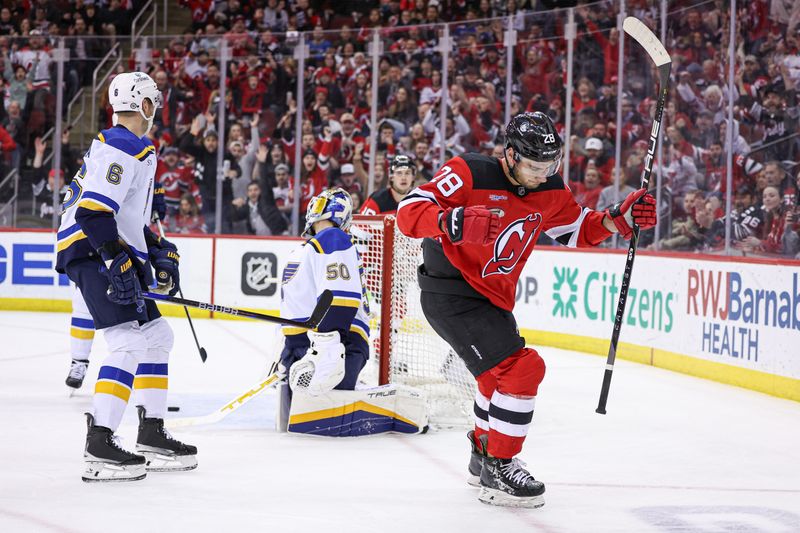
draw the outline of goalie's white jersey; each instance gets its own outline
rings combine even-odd
[[[315,306],[319,295],[326,289],[331,290],[334,296],[332,305],[319,327],[319,331],[338,330],[346,335],[358,335],[368,342],[369,332],[368,305],[361,278],[362,271],[359,257],[349,235],[336,226],[322,230],[293,251],[283,272],[282,285],[281,317],[301,321],[308,320]],[[288,340],[297,337],[307,343],[304,329],[283,326],[283,332]]]
[[[72,260],[94,254],[97,247],[110,239],[122,238],[143,263],[147,262],[147,249],[143,229],[150,222],[154,178],[156,169],[155,148],[148,138],[140,138],[121,125],[100,132],[85,155],[83,166],[73,179],[64,200],[57,247],[58,252],[57,269],[62,270]]]

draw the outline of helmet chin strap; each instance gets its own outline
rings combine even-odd
[[[518,186],[523,186],[517,178],[515,170],[516,170],[516,164],[513,168],[510,164],[507,154],[507,148],[504,152],[504,158],[508,169],[512,179]],[[517,162],[516,160],[515,158],[515,162]],[[516,156],[516,151],[515,154]]]

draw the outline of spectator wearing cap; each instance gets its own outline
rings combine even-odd
[[[346,112],[339,117],[339,122],[341,125],[341,129],[338,134],[339,138],[339,149],[338,153],[334,152],[337,160],[343,164],[348,163],[352,163],[356,145],[365,143],[366,139],[361,132],[356,126],[356,120],[352,113]]]
[[[322,88],[326,89],[326,99],[334,109],[344,108],[345,104],[345,100],[339,86],[336,82],[334,74],[331,68],[326,66],[319,69],[316,76],[316,80],[315,89]]]
[[[601,182],[605,186],[609,184],[615,163],[615,159],[607,154],[602,141],[596,137],[589,137],[583,146],[586,155],[578,159],[580,181],[582,181],[588,166],[592,164],[598,171]]]
[[[227,214],[228,208],[233,197],[232,186],[232,181],[241,176],[241,169],[231,154],[226,152],[224,156],[222,195],[223,214],[222,214],[223,228],[216,228],[213,221],[216,199],[218,133],[209,127],[203,134],[203,116],[197,116],[192,122],[190,130],[180,138],[178,147],[181,151],[195,157],[195,175],[203,200],[202,211],[212,234],[218,229],[225,233],[230,229],[229,222],[230,218]]]
[[[340,167],[340,175],[334,184],[334,187],[339,187],[352,195],[354,193],[362,193],[363,188],[361,183],[356,177],[354,164],[346,163]]]
[[[798,107],[794,81],[788,76],[783,76],[783,87],[776,83],[766,85],[762,92],[763,96],[763,101],[746,97],[741,98],[741,102],[745,105],[752,103],[749,107],[748,116],[753,123],[761,128],[763,144],[776,143],[765,148],[763,154],[766,159],[794,159],[793,142],[776,142],[797,130],[800,113]]]
[[[247,187],[247,198],[235,198],[232,202],[233,207],[231,213],[232,221],[245,221],[248,233],[252,235],[267,236],[283,234],[288,228],[286,220],[276,206],[272,188],[268,187],[263,190],[257,180],[252,180]]]
[[[169,215],[177,212],[180,206],[181,199],[184,194],[191,194],[194,204],[198,207],[202,207],[203,201],[199,188],[195,180],[194,169],[183,164],[180,158],[180,151],[175,147],[168,146],[162,152],[157,164],[155,179],[164,187],[164,197]]]
[[[272,188],[274,201],[277,208],[288,222],[293,209],[290,178],[291,173],[288,165],[281,163],[274,167],[274,173],[270,176],[264,174],[264,167],[262,167],[262,173],[259,179],[259,183],[263,191],[268,187]]]

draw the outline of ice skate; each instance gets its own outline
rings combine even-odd
[[[81,479],[86,482],[116,482],[140,480],[146,478],[145,457],[124,450],[119,444],[118,439],[109,428],[94,425],[94,417],[86,412],[88,429],[84,458],[87,466]]]
[[[471,486],[476,487],[480,487],[480,479],[484,461],[486,454],[486,449],[488,437],[487,435],[481,435],[480,440],[480,446],[476,445],[474,438],[474,431],[469,431],[467,435],[471,446],[471,453],[468,468],[469,475],[468,473],[467,483]]]
[[[139,426],[136,450],[146,457],[146,470],[153,472],[185,471],[195,469],[198,463],[196,458],[197,450],[195,446],[185,444],[175,439],[171,435],[164,427],[164,420],[160,418],[146,418],[146,409],[142,406],[137,406],[139,417]]]
[[[480,477],[480,484],[481,488],[478,498],[481,502],[492,505],[513,507],[537,508],[544,505],[544,497],[545,487],[543,483],[537,480],[524,468],[525,464],[517,458],[505,459],[490,457],[485,457]]]
[[[89,362],[88,360],[84,360],[72,359],[70,370],[65,382],[69,388],[70,396],[78,389],[81,387],[85,377]]]

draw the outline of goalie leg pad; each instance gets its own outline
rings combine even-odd
[[[329,436],[360,436],[388,432],[411,433],[422,433],[428,425],[427,410],[427,399],[424,392],[409,386],[390,384],[379,387],[352,391],[335,390],[321,395],[313,396],[296,390],[293,395],[288,428],[289,432]]]

